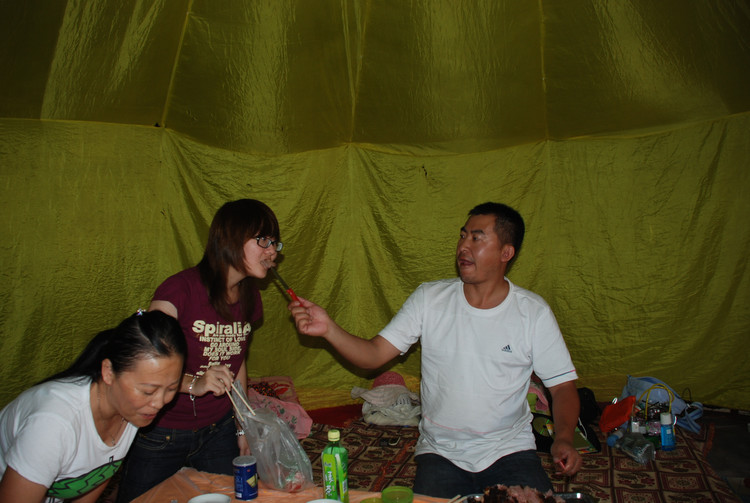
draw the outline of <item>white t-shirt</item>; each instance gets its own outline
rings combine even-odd
[[[49,488],[47,502],[56,502],[79,497],[109,479],[117,471],[135,436],[137,428],[127,422],[123,433],[114,447],[104,442],[96,431],[90,403],[90,379],[74,381],[51,381],[33,387],[25,391],[0,412],[0,478],[9,465],[26,479]]]
[[[536,449],[530,423],[532,418],[526,397],[532,370],[548,388],[577,378],[576,371],[552,311],[541,297],[508,281],[510,288],[507,298],[499,305],[490,309],[476,309],[466,301],[460,277],[421,284],[380,334],[400,351],[405,352],[421,338],[421,383],[422,417],[416,454],[435,453],[450,460],[460,468],[473,472],[482,471],[503,456],[523,450]]]

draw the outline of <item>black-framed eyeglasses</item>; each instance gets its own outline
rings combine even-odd
[[[255,238],[259,246],[264,249],[270,246],[274,245],[276,251],[281,251],[283,247],[283,243],[279,241],[273,240],[269,238],[259,236]]]

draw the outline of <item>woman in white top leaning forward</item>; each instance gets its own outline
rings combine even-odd
[[[0,502],[50,502],[73,501],[81,503],[95,503],[127,453],[138,428],[150,424],[163,406],[171,401],[179,388],[186,352],[186,343],[180,327],[174,318],[158,311],[137,313],[126,319],[115,328],[99,333],[87,346],[75,362],[66,370],[23,392],[0,412]]]

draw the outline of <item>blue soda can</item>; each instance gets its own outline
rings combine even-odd
[[[251,456],[239,456],[233,459],[235,491],[235,498],[241,500],[251,500],[257,498],[258,494],[258,481],[256,463],[255,457]]]

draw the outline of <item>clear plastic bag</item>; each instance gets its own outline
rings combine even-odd
[[[245,393],[237,387],[233,387],[232,394],[235,411],[243,427],[247,441],[257,464],[257,470],[260,480],[277,490],[288,492],[297,492],[314,486],[311,462],[293,432],[286,423],[271,410],[262,408],[249,409]]]
[[[646,464],[650,461],[655,459],[655,449],[654,444],[649,441],[640,433],[625,433],[622,437],[615,442],[614,446],[620,449],[633,460],[641,464]]]

